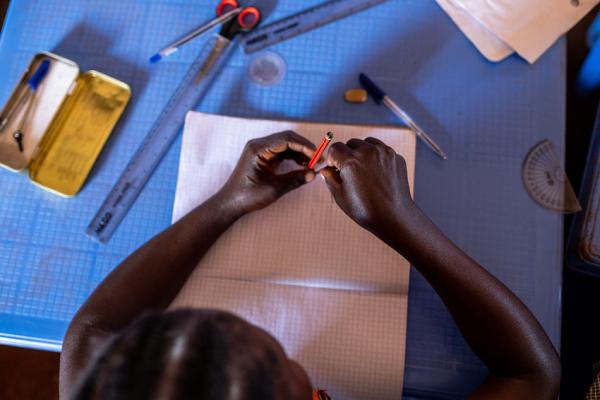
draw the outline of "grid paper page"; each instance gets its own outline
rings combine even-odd
[[[199,275],[312,286],[384,292],[405,293],[408,282],[398,264],[406,264],[398,254],[368,232],[358,227],[335,203],[324,182],[319,179],[288,194],[269,207],[247,215],[230,228],[205,256]],[[228,178],[248,140],[281,131],[294,130],[317,144],[328,130],[334,131],[334,141],[345,141],[353,137],[377,137],[387,143],[406,158],[411,187],[414,173],[415,136],[409,131],[393,128],[311,124],[292,122],[279,122],[226,117],[200,113],[189,113],[186,121],[174,209],[174,220],[178,219],[216,192]],[[295,248],[297,253],[290,255],[289,248]],[[231,251],[231,242],[236,244],[235,251]],[[282,269],[280,264],[284,260],[286,268]]]
[[[220,308],[236,312],[270,332],[281,342],[290,356],[298,359],[307,369],[314,382],[329,389],[338,399],[399,398],[402,392],[409,268],[406,260],[350,220],[336,205],[323,182],[317,180],[290,193],[272,205],[242,218],[219,239],[202,260],[174,302],[173,306],[196,306]],[[411,188],[414,174],[415,137],[411,132],[401,129],[245,119],[190,112],[186,119],[173,219],[177,220],[214,193],[228,178],[248,140],[281,131],[293,130],[317,143],[328,130],[333,131],[337,141],[373,136],[383,140],[406,158]]]
[[[314,387],[326,389],[334,400],[396,400],[402,397],[405,355],[407,306],[408,296],[402,295],[380,294],[253,282],[228,279],[194,277],[182,291],[171,307],[192,306],[225,310],[235,313],[270,333],[281,343],[289,357],[300,363],[307,372]]]

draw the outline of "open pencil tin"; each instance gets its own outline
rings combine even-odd
[[[65,196],[74,196],[81,189],[104,145],[127,105],[131,96],[129,85],[94,70],[81,73],[76,63],[53,54],[44,52],[36,54],[0,113],[0,165],[10,170],[17,172],[27,169],[32,182],[55,193]]]

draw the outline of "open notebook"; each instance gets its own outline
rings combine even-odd
[[[327,389],[335,400],[401,399],[403,381],[409,272],[409,263],[372,235],[351,221],[338,207],[321,179],[317,180],[289,193],[271,206],[243,217],[217,241],[200,263],[171,306],[176,307],[188,306],[217,308],[234,312],[268,331],[280,341],[288,354],[304,366],[315,386]],[[336,141],[372,136],[381,139],[405,157],[412,191],[414,176],[415,136],[409,131],[396,128],[245,119],[189,112],[185,124],[173,218],[174,222],[217,191],[227,179],[248,140],[281,131],[294,130],[317,144],[327,131],[333,131]]]

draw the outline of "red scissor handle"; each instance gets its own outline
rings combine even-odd
[[[221,0],[217,7],[216,12],[217,16],[219,17],[234,9],[239,7],[239,3],[235,0]]]
[[[261,18],[261,14],[258,8],[253,6],[247,7],[241,7],[237,1],[238,0],[221,0],[217,8],[217,15],[220,16],[236,8],[240,8],[240,11],[236,18],[224,23],[220,33],[223,36],[231,40],[236,35],[241,32],[246,32],[251,30],[259,24]]]
[[[259,10],[255,7],[244,7],[240,13],[237,18],[239,27],[243,30],[249,30],[255,27],[260,21],[261,15]]]

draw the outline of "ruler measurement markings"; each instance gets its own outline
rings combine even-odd
[[[552,144],[549,140],[544,140],[533,147],[526,156],[522,166],[522,170],[523,182],[526,190],[533,199],[540,205],[555,212],[564,213],[568,213],[575,212],[581,209],[580,205],[567,177],[561,165],[560,159],[556,153]]]
[[[243,43],[244,50],[248,53],[254,52],[289,39],[312,30],[319,28],[325,25],[363,10],[386,1],[387,0],[334,0],[318,5],[293,15],[267,25],[250,34]]]

